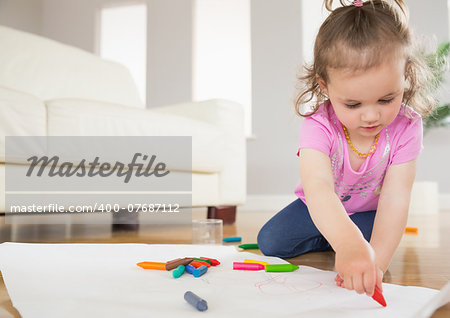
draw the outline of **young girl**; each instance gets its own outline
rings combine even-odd
[[[412,186],[415,175],[416,161],[422,147],[422,117],[430,113],[435,105],[428,93],[430,72],[421,59],[413,54],[411,38],[407,23],[406,7],[403,1],[355,1],[332,10],[332,0],[325,0],[325,6],[331,13],[322,25],[315,41],[313,62],[301,79],[305,84],[296,101],[296,112],[305,118],[301,126],[298,151],[301,182],[295,189],[298,199],[283,209],[264,225],[258,236],[259,247],[265,255],[289,258],[308,252],[333,249],[336,253],[335,266],[338,273],[336,277],[336,285],[372,296],[376,285],[382,291],[381,281],[402,236],[406,224]],[[314,109],[306,115],[302,115],[301,106],[313,100],[317,102]]]

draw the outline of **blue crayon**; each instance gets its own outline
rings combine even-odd
[[[184,295],[184,299],[190,304],[198,310],[200,311],[204,311],[208,309],[207,302],[201,298],[190,291],[187,291]]]
[[[193,272],[196,268],[192,265],[189,264],[185,266],[186,273],[187,271],[189,274],[193,274]]]
[[[185,270],[185,266],[183,265],[179,265],[172,273],[172,274],[174,278],[178,278],[183,274]]]
[[[194,277],[199,277],[206,273],[208,269],[209,268],[205,265],[203,265],[198,268],[194,269],[192,274],[193,274]]]
[[[228,238],[223,238],[223,242],[241,242],[242,240],[242,238],[240,237],[226,237]]]

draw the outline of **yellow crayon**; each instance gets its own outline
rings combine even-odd
[[[255,260],[246,259],[245,258],[244,263],[255,263],[265,265],[271,265],[268,263],[263,261],[259,261]]]

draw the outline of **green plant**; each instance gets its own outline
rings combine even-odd
[[[444,42],[439,45],[435,53],[430,54],[426,56],[426,61],[428,65],[431,69],[433,73],[434,77],[433,81],[433,85],[436,89],[440,87],[444,80],[444,76],[447,69],[447,59],[450,53],[450,42]],[[431,115],[423,119],[424,127],[427,130],[431,128],[436,127],[450,126],[450,104],[446,103],[448,104],[438,105]]]

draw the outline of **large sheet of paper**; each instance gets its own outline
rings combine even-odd
[[[369,297],[336,286],[334,282],[335,273],[304,266],[295,272],[277,273],[234,271],[231,263],[249,258],[276,264],[287,263],[279,258],[267,257],[238,251],[232,246],[121,244],[42,244],[2,243],[0,247],[0,269],[12,302],[23,317],[146,317],[198,317],[205,314],[214,317],[346,317],[412,317],[433,311],[429,306],[436,306],[436,297],[442,297],[437,290],[418,287],[408,287],[389,284],[383,285],[387,307],[383,307]],[[201,256],[219,259],[222,265],[210,268],[206,274],[198,278],[186,273],[177,279],[172,278],[172,272],[142,269],[135,264],[141,261],[152,261],[161,262],[185,256]],[[183,295],[188,289],[207,301],[209,309],[204,312],[199,312],[184,300]]]

